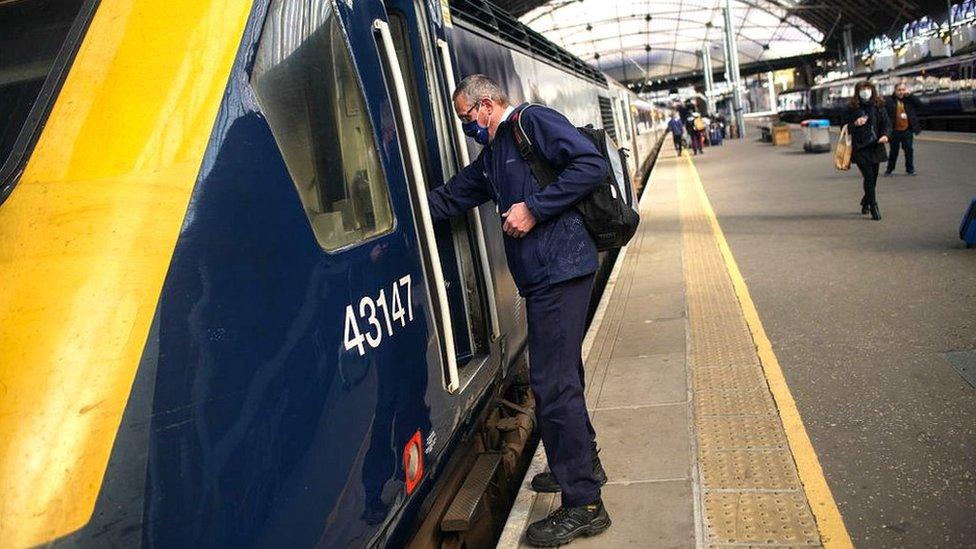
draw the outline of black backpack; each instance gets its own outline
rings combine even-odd
[[[606,251],[620,248],[628,243],[635,233],[639,222],[639,213],[626,203],[624,196],[624,186],[631,188],[624,149],[617,149],[604,130],[587,126],[577,128],[581,135],[593,143],[609,165],[605,181],[574,205],[599,251]],[[529,166],[535,176],[540,187],[545,187],[559,176],[549,164],[538,156],[521,125],[520,113],[533,105],[527,104],[516,109],[510,118],[514,138],[521,157]],[[616,155],[618,160],[612,160],[611,155]]]

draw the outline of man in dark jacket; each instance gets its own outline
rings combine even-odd
[[[917,113],[919,103],[917,98],[908,93],[907,84],[899,83],[896,87],[893,95],[886,98],[886,107],[889,118],[893,126],[890,143],[890,151],[885,176],[890,176],[896,166],[900,147],[904,150],[906,171],[910,175],[915,175],[913,151],[913,138],[921,132],[921,128]]]
[[[682,151],[684,135],[684,126],[679,113],[675,112],[672,117],[672,118],[668,123],[668,130],[672,135],[673,143],[675,150],[678,155],[681,155]]]
[[[528,527],[527,539],[534,544],[553,546],[568,543],[578,536],[600,533],[611,525],[600,497],[600,486],[607,481],[596,452],[595,435],[584,401],[581,347],[597,261],[597,250],[579,215],[572,206],[604,181],[608,168],[602,155],[562,114],[543,106],[520,111],[522,126],[538,157],[548,162],[559,176],[542,189],[517,149],[508,120],[514,109],[503,90],[486,75],[471,75],[463,80],[453,94],[453,105],[466,134],[484,147],[476,159],[443,185],[427,193],[432,215],[437,220],[459,215],[489,200],[495,201],[502,215],[507,262],[520,293],[526,300],[529,334],[530,383],[536,398],[536,413],[551,473],[542,473],[531,482],[536,491],[562,492],[562,509]]]

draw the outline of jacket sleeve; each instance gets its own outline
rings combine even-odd
[[[468,210],[492,199],[489,189],[489,185],[484,172],[483,155],[479,154],[477,158],[443,185],[428,191],[428,201],[432,218],[436,221],[460,215]]]
[[[920,134],[922,131],[921,125],[918,119],[918,111],[921,107],[921,103],[917,96],[910,94],[906,96],[910,108],[906,109],[908,112],[911,131],[916,135]]]
[[[893,129],[892,121],[888,114],[887,108],[877,108],[879,118],[877,127],[878,133],[878,137],[887,136],[890,140]]]
[[[889,118],[893,118],[895,116],[896,108],[896,101],[893,96],[886,96],[884,99],[884,109],[889,117]]]
[[[525,203],[537,221],[542,222],[557,216],[574,205],[605,180],[608,168],[607,163],[591,141],[582,136],[574,125],[561,114],[549,108],[536,106],[525,110],[521,115],[522,127],[538,155],[549,163],[559,175],[555,180],[526,198]]]

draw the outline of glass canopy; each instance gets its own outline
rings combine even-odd
[[[642,81],[677,75],[685,75],[702,70],[701,49],[710,47],[713,69],[724,67],[724,22],[722,10],[726,0],[552,0],[525,14],[521,21],[612,77],[623,82]],[[820,52],[823,33],[788,11],[797,7],[795,0],[733,0],[732,5],[733,28],[736,33],[740,65]]]

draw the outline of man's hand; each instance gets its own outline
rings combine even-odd
[[[889,141],[888,137],[884,135],[882,135],[879,139],[879,143],[883,144],[887,144]]]
[[[520,202],[511,206],[509,210],[501,215],[505,220],[503,226],[504,232],[510,236],[516,238],[522,238],[535,226],[536,220],[533,215],[524,202]]]

